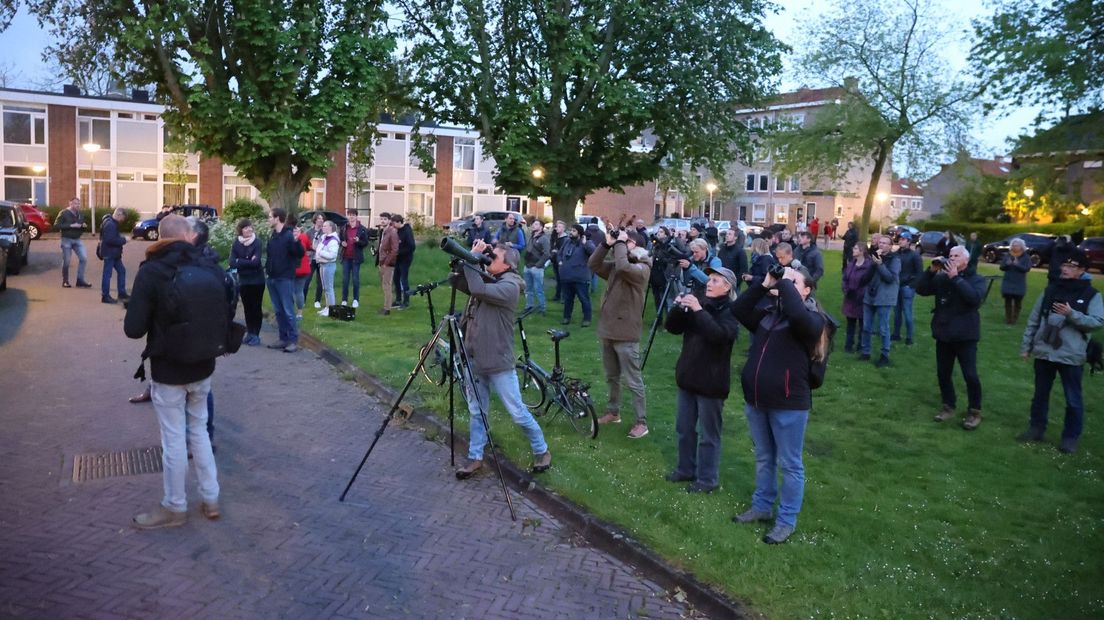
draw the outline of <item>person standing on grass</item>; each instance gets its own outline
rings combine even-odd
[[[556,302],[562,302],[563,296],[559,272],[559,251],[562,244],[567,237],[565,224],[562,220],[557,220],[550,235],[550,261],[555,282],[555,291],[552,299]]]
[[[494,236],[495,241],[504,243],[520,252],[524,251],[526,246],[526,240],[523,226],[519,224],[517,215],[513,213],[508,213],[505,219],[503,226],[497,230]]]
[[[329,316],[329,308],[337,303],[334,288],[334,280],[336,272],[336,262],[340,254],[341,246],[341,241],[332,222],[326,221],[323,225],[323,236],[314,247],[316,260],[319,265],[326,305],[318,314],[324,317]]]
[[[544,232],[543,223],[538,220],[534,220],[531,230],[531,237],[524,251],[525,261],[524,279],[526,287],[526,309],[536,308],[540,315],[544,315],[546,311],[546,304],[544,286],[544,280],[545,268],[550,258],[550,242],[548,237]]]
[[[1049,284],[1031,311],[1021,343],[1021,357],[1025,360],[1034,358],[1035,389],[1031,405],[1029,428],[1017,438],[1024,442],[1043,442],[1047,425],[1050,394],[1056,374],[1060,377],[1066,401],[1065,419],[1059,450],[1064,453],[1076,452],[1083,425],[1084,405],[1082,394],[1083,365],[1086,361],[1090,333],[1104,327],[1104,302],[1090,279],[1082,278],[1092,264],[1081,250],[1074,250],[1060,268],[1060,278]]]
[[[473,215],[472,223],[464,233],[467,246],[471,248],[477,240],[481,240],[489,244],[492,240],[492,236],[491,232],[485,224],[483,216],[478,214]]]
[[[966,250],[970,255],[970,259],[965,273],[971,275],[977,273],[977,266],[982,252],[983,246],[981,242],[978,238],[977,232],[971,232],[968,240],[965,245]]]
[[[269,295],[277,321],[279,340],[267,347],[291,353],[298,350],[298,326],[295,317],[293,288],[296,269],[304,253],[303,247],[295,236],[293,227],[286,225],[287,213],[285,209],[277,207],[270,210],[269,223],[272,229],[272,234],[268,241],[265,266]]]
[[[311,279],[315,281],[315,297],[314,306],[317,310],[321,308],[321,301],[323,292],[322,287],[321,277],[318,264],[315,259],[313,248],[315,242],[321,239],[323,235],[322,225],[325,219],[321,214],[316,214],[313,218],[313,223],[309,233],[311,244],[311,249],[309,252],[309,257],[311,264],[311,276],[306,285],[304,291],[304,297],[308,296]]]
[[[401,214],[391,214],[391,221],[397,232],[399,244],[394,270],[394,281],[397,298],[397,309],[406,309],[409,305],[410,300],[409,273],[416,247],[416,242],[413,231],[409,223],[405,223]]]
[[[874,241],[875,248],[870,255],[873,267],[863,302],[863,318],[862,333],[859,360],[871,360],[872,334],[876,325],[880,335],[881,345],[881,353],[875,364],[879,369],[890,365],[889,355],[891,346],[890,315],[897,303],[901,265],[900,260],[892,250],[892,241],[888,235],[877,235]]]
[[[870,260],[868,247],[857,243],[852,249],[852,258],[845,267],[841,284],[843,293],[842,312],[846,320],[846,335],[844,352],[849,353],[854,352],[855,348],[856,337],[861,338],[863,315],[863,300],[871,277],[869,272],[873,269],[873,264]]]
[[[302,230],[297,230],[295,234],[297,239],[304,249],[304,254],[295,272],[295,277],[293,289],[297,320],[302,320],[306,299],[307,290],[312,277],[313,243],[312,237]]]
[[[243,345],[256,346],[262,344],[259,335],[262,324],[262,305],[265,288],[265,276],[262,266],[262,250],[250,219],[242,219],[236,225],[237,237],[232,245],[229,266],[232,270],[236,270],[247,333],[243,339]]]
[[[583,315],[581,326],[586,327],[590,325],[591,317],[591,303],[588,291],[592,275],[588,267],[588,258],[594,251],[594,246],[584,238],[584,228],[578,224],[574,224],[569,231],[569,235],[560,246],[559,257],[559,272],[561,280],[561,291],[563,295],[563,317],[561,323],[567,325],[571,323],[575,297],[579,299]]]
[[[798,245],[794,250],[794,254],[800,266],[804,266],[810,273],[813,280],[818,282],[823,275],[824,271],[824,266],[823,257],[815,243],[816,236],[811,231],[803,231],[797,234],[796,240]]]
[[[1001,292],[1004,302],[1006,324],[1011,325],[1016,324],[1021,313],[1022,301],[1027,291],[1026,278],[1031,269],[1031,260],[1026,251],[1026,244],[1021,238],[1013,238],[1010,243],[1009,253],[1003,257],[999,268],[1004,273],[1001,284]]]
[[[381,237],[379,249],[377,254],[383,299],[383,305],[379,313],[382,317],[389,315],[393,304],[392,285],[394,278],[394,270],[398,257],[399,241],[397,228],[390,218],[390,214],[381,214],[381,222],[386,222],[381,230]]]
[[[341,236],[341,258],[343,279],[342,298],[342,305],[348,305],[350,282],[353,291],[352,308],[359,308],[360,277],[359,273],[360,267],[364,261],[364,249],[369,243],[368,231],[366,227],[362,226],[357,215],[353,215],[343,230]]]
[[[629,439],[639,439],[649,434],[646,418],[645,389],[642,373],[639,346],[643,317],[643,311],[651,267],[651,259],[643,246],[644,240],[634,231],[620,230],[616,238],[608,231],[604,242],[590,256],[587,267],[597,276],[608,281],[599,308],[598,336],[601,344],[601,354],[608,390],[608,400],[604,415],[598,420],[599,424],[620,423],[620,396],[623,381],[633,395],[635,422],[628,434]],[[612,260],[606,259],[612,251]]]
[[[102,303],[113,304],[117,301],[110,296],[110,287],[112,272],[117,275],[117,285],[118,301],[127,301],[129,297],[127,293],[126,280],[126,270],[122,260],[123,248],[127,241],[119,231],[119,224],[125,219],[126,215],[124,208],[116,208],[109,217],[105,217],[101,231],[101,252],[103,259],[103,271],[101,282]]]
[[[901,337],[902,320],[906,330],[906,345],[913,345],[914,330],[913,309],[915,293],[915,281],[923,271],[923,266],[920,254],[912,249],[912,243],[911,235],[906,232],[901,234],[898,244],[897,255],[900,261],[901,269],[899,276],[900,282],[897,305],[894,311],[894,327],[891,341],[899,341]]]
[[[675,368],[677,391],[676,431],[678,439],[678,460],[675,468],[664,478],[669,482],[690,482],[687,493],[711,493],[719,487],[719,462],[721,450],[722,410],[730,391],[731,377],[731,351],[740,324],[732,313],[738,279],[732,271],[726,268],[715,270],[707,268],[709,278],[703,298],[688,294],[676,297],[674,307],[667,317],[665,327],[670,333],[683,336],[682,348]]]
[[[859,239],[858,232],[853,221],[848,223],[846,232],[842,235],[843,243],[843,263],[842,267],[845,268],[848,261],[852,255],[851,248],[858,243]]]
[[[815,284],[806,270],[787,267],[781,280],[776,280],[769,272],[761,282],[757,281],[734,302],[733,314],[753,335],[747,358],[757,362],[744,364],[741,379],[749,431],[755,447],[756,485],[750,509],[734,517],[732,521],[743,524],[774,521],[773,528],[761,539],[768,544],[779,544],[788,539],[795,530],[803,499],[805,478],[802,454],[812,395],[809,379],[813,362],[825,360],[828,348],[825,318],[812,294]],[[779,503],[777,517],[771,517],[776,498]],[[778,470],[781,470],[782,484],[778,488]],[[774,298],[768,303],[760,303],[769,296]]]

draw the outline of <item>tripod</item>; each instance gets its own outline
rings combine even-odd
[[[405,384],[376,433],[364,456],[346,486],[339,499],[343,501],[390,422],[393,418],[430,353],[437,350],[437,342],[447,334],[450,354],[449,368],[458,367],[466,384],[470,386],[474,384],[462,329],[455,311],[457,289],[454,283],[451,291],[450,310],[437,325],[430,339],[422,349],[418,361],[410,372]],[[487,432],[488,444],[495,465],[495,469],[513,520],[517,521],[517,515],[503,476],[495,444],[492,438],[486,413],[481,406],[477,403],[484,428]],[[455,384],[462,379],[454,373],[449,373],[450,463],[455,466],[454,443]],[[454,272],[454,275],[463,276]]]
[[[671,311],[668,307],[668,299],[672,297],[672,290],[676,296],[685,290],[682,281],[682,269],[667,274],[667,282],[664,291],[656,309],[656,314],[649,332],[648,343],[641,360],[641,368],[642,372],[646,365],[659,325],[667,312]]]

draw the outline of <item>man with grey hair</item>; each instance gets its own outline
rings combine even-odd
[[[119,232],[119,223],[125,219],[125,210],[117,207],[110,216],[104,218],[101,230],[100,253],[103,260],[103,272],[101,282],[102,303],[113,304],[117,301],[110,296],[110,287],[112,271],[117,274],[117,285],[118,301],[128,301],[126,282],[126,271],[122,261],[123,247],[128,240]]]
[[[691,253],[691,258],[678,260],[678,266],[683,270],[684,284],[688,285],[694,294],[700,296],[704,294],[705,286],[708,281],[708,276],[705,272],[705,268],[719,269],[723,267],[721,260],[713,253],[708,244],[704,239],[697,238],[689,241],[688,248]]]

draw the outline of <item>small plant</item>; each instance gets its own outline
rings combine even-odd
[[[245,218],[252,220],[255,226],[264,221],[266,214],[265,208],[260,204],[252,200],[243,198],[239,198],[232,201],[223,208],[221,219],[225,220],[233,225],[239,220]]]

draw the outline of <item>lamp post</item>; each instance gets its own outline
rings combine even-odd
[[[714,211],[713,194],[718,188],[717,183],[711,181],[706,184],[706,188],[709,193],[709,218],[712,219],[714,218]]]
[[[95,200],[94,191],[95,176],[94,161],[95,153],[99,151],[101,147],[98,143],[94,143],[90,142],[83,145],[83,149],[89,154],[90,166],[89,204],[91,215],[91,232],[94,236],[96,232]]]

